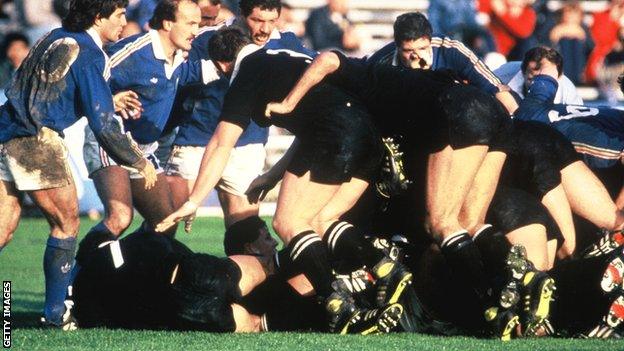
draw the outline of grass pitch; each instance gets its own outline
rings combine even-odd
[[[624,350],[624,341],[601,340],[535,339],[514,340],[508,343],[492,340],[458,337],[437,337],[415,334],[398,333],[378,336],[345,336],[304,333],[271,333],[240,335],[193,332],[139,331],[96,329],[67,332],[37,328],[37,322],[42,311],[44,296],[44,284],[42,266],[42,259],[48,232],[47,223],[42,219],[25,218],[21,221],[20,226],[11,244],[0,253],[0,279],[12,281],[12,302],[11,306],[12,334],[12,348],[16,350],[131,350],[321,350],[377,350],[524,350],[531,351],[554,350]],[[199,218],[194,225],[193,234],[179,233],[177,238],[194,250],[222,256],[222,238],[223,228],[221,219]],[[82,236],[95,223],[84,219],[81,224]],[[162,309],[167,308],[167,302],[163,301]],[[119,291],[119,298],[123,298],[123,292]]]

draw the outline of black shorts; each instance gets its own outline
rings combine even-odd
[[[316,110],[316,116],[307,117],[310,121],[307,128],[303,128],[296,135],[300,143],[287,169],[291,173],[300,176],[309,171],[312,182],[327,184],[339,184],[347,182],[354,178],[362,179],[370,182],[376,178],[382,157],[381,139],[365,106],[350,99],[345,95],[344,103],[331,106],[323,106]]]
[[[233,332],[236,327],[231,304],[237,302],[242,298],[238,284],[242,273],[239,267],[229,258],[219,258],[205,254],[195,254],[185,258],[180,262],[172,288],[172,302],[176,317],[177,328],[187,330],[198,330],[216,332]]]
[[[499,186],[493,198],[486,217],[487,222],[496,226],[505,233],[507,233],[525,226],[533,224],[541,224],[546,228],[547,240],[557,240],[559,247],[563,242],[563,237],[556,223],[539,199],[532,195],[522,190],[503,186]]]
[[[492,150],[501,151],[507,153],[507,159],[502,172],[501,180],[508,186],[522,189],[541,198],[547,193],[561,183],[561,170],[574,162],[582,160],[576,152],[572,144],[559,132],[550,126],[537,122],[514,121],[511,126],[498,136]]]
[[[504,124],[509,123],[509,115],[500,102],[494,97],[474,87],[467,85],[454,85],[439,96],[438,100],[441,110],[440,118],[447,125],[437,124],[437,130],[432,131],[437,137],[432,146],[436,151],[448,145],[454,149],[458,149],[476,145],[485,145],[489,146]]]

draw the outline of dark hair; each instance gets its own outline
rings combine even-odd
[[[66,30],[74,32],[81,32],[93,26],[97,17],[104,18],[109,18],[116,9],[120,8],[124,8],[128,6],[128,0],[72,0],[69,6],[69,9],[66,16],[62,19],[62,25]]]
[[[399,45],[404,41],[416,40],[420,38],[425,37],[430,40],[432,37],[432,26],[426,17],[421,12],[410,12],[398,16],[394,23],[394,39],[396,44]]]
[[[243,47],[251,42],[250,38],[246,35],[245,35],[243,31],[236,27],[225,27],[218,30],[210,39],[208,45],[208,53],[210,58],[215,61],[226,62],[231,62],[235,60],[237,55]]]
[[[549,61],[555,64],[557,68],[558,74],[561,75],[562,73],[563,58],[557,50],[544,46],[539,46],[531,49],[526,52],[523,60],[521,64],[521,70],[524,74],[530,62],[535,62],[539,65],[542,59],[546,58]]]
[[[4,38],[1,45],[0,46],[0,58],[6,58],[6,56],[8,49],[11,45],[12,43],[20,41],[25,43],[28,46],[30,46],[30,42],[27,36],[20,32],[9,32]]]
[[[150,29],[158,30],[163,28],[163,20],[176,22],[176,14],[178,10],[179,4],[186,1],[192,2],[197,4],[198,0],[161,0],[157,5],[149,22]]]
[[[619,75],[617,81],[619,83],[620,89],[624,94],[624,73],[623,73]]]
[[[281,0],[239,0],[239,6],[241,13],[244,17],[248,17],[252,13],[253,9],[257,7],[263,10],[271,10],[276,9],[279,14],[281,11]]]

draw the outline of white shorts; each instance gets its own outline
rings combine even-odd
[[[83,150],[84,161],[90,177],[95,172],[106,167],[118,165],[113,160],[99,144],[88,124],[85,128],[85,138]],[[138,148],[143,152],[143,156],[152,163],[158,174],[163,172],[163,171],[156,156],[154,154],[158,147],[158,143],[156,142],[146,144],[138,144]],[[130,179],[139,179],[143,178],[137,169],[125,166],[120,166],[128,171]]]
[[[53,130],[43,127],[36,136],[16,138],[0,145],[0,179],[9,182],[14,182],[17,189],[21,191],[30,191],[63,187],[72,184],[72,174],[68,159],[68,150],[63,139]]]
[[[245,196],[245,193],[253,180],[263,172],[266,155],[266,151],[263,144],[259,143],[255,143],[233,148],[217,188],[237,196]],[[171,155],[165,167],[165,171],[168,176],[178,176],[184,179],[193,180],[197,178],[204,152],[205,147],[191,146],[184,146],[174,145]]]

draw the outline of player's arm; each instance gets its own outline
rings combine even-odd
[[[328,75],[336,71],[340,66],[340,59],[336,53],[332,52],[324,52],[316,57],[290,92],[282,102],[278,103],[269,103],[266,108],[265,113],[265,117],[270,117],[271,113],[286,114],[292,112],[303,97],[310,89],[322,81]]]
[[[299,139],[294,139],[294,140],[286,152],[274,166],[265,173],[254,179],[245,193],[251,203],[255,203],[259,201],[262,201],[269,191],[282,179],[284,174],[298,147],[299,143]]]
[[[481,60],[468,48],[464,46],[461,42],[451,41],[451,47],[440,48],[440,50],[447,50],[448,56],[460,74],[462,78],[466,80],[471,84],[486,92],[493,94],[505,107],[511,116],[518,107],[518,105],[510,92],[510,88],[501,82],[499,78],[489,69],[485,63]]]
[[[114,106],[110,89],[96,65],[87,65],[74,72],[82,111],[87,118],[90,127],[99,143],[116,163],[135,168],[145,177],[145,188],[151,188],[156,181],[156,173],[152,164],[145,159],[132,138],[123,132],[121,122],[114,114]]]
[[[187,221],[185,228],[186,232],[190,231],[190,224],[196,211],[201,203],[214,187],[221,177],[231,153],[232,150],[243,131],[242,127],[236,124],[222,120],[217,126],[215,132],[206,147],[201,163],[199,173],[192,191],[187,202],[157,225],[156,231],[161,232],[166,230],[181,220]]]

